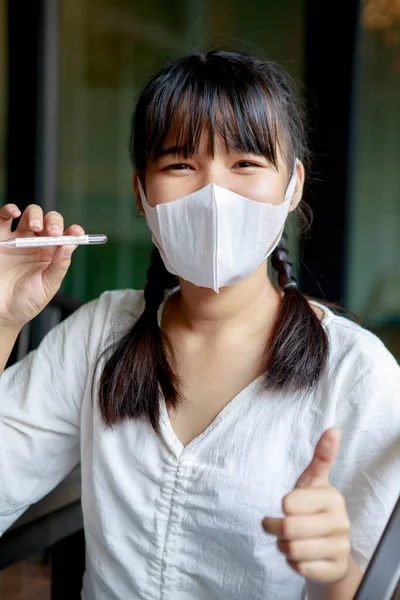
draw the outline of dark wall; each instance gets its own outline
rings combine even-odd
[[[311,236],[302,243],[301,286],[305,293],[318,297],[326,297],[329,301],[342,302],[346,300],[347,230],[352,184],[351,180],[352,150],[352,117],[355,100],[357,96],[360,6],[358,0],[348,0],[336,3],[329,3],[318,0],[305,0],[306,23],[305,40],[305,83],[307,91],[307,107],[311,125],[310,142],[313,158],[312,180],[305,194],[305,201],[313,208],[314,218]]]

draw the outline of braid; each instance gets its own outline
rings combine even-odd
[[[179,284],[178,279],[173,275],[167,271],[163,262],[159,251],[157,247],[154,247],[151,255],[151,262],[147,272],[147,283],[144,289],[145,311],[157,317],[157,311],[163,300],[166,290],[171,289]]]
[[[288,259],[289,253],[286,246],[287,244],[287,234],[283,233],[280,241],[271,256],[271,263],[273,267],[277,272],[279,287],[284,291],[289,287],[297,287],[297,281],[293,271],[293,264]]]
[[[154,247],[150,266],[147,273],[148,279],[144,292],[145,307],[143,312],[131,328],[115,346],[112,354],[108,359],[101,375],[99,404],[102,417],[106,424],[113,425],[125,419],[146,416],[155,431],[159,434],[160,390],[168,406],[176,406],[180,399],[177,379],[169,363],[165,347],[168,343],[158,324],[158,309],[164,298],[165,290],[173,288],[179,281],[167,271],[157,248]]]
[[[311,390],[319,380],[326,364],[329,348],[329,343],[327,335],[319,319],[305,296],[297,288],[296,278],[293,273],[293,265],[288,259],[288,251],[286,247],[287,236],[283,235],[280,242],[272,254],[271,260],[273,268],[277,271],[279,287],[284,290],[284,295],[277,321],[275,325],[265,359],[265,384],[267,389],[291,391]]]

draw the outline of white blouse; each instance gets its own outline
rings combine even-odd
[[[38,349],[5,371],[0,379],[0,535],[29,507],[56,486],[80,461],[82,466],[82,502],[87,551],[83,591],[84,600],[300,600],[306,589],[309,600],[324,599],[323,589],[307,582],[289,568],[273,537],[262,531],[261,522],[264,516],[282,517],[281,502],[311,459],[321,432],[334,424],[342,430],[341,448],[332,472],[331,482],[344,494],[352,524],[353,557],[364,570],[400,492],[400,368],[378,338],[358,326],[326,309],[323,324],[329,336],[331,348],[326,374],[313,394],[295,393],[286,396],[264,391],[259,377],[230,402],[203,433],[184,448],[173,432],[163,400],[161,404],[161,438],[145,420],[133,420],[108,429],[103,425],[95,399],[92,405],[90,392],[96,359],[115,337],[127,330],[143,309],[143,292],[127,290],[106,292],[77,311],[48,334]],[[98,382],[102,360],[95,375]]]

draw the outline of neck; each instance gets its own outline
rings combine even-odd
[[[259,269],[252,275],[236,285],[220,289],[219,295],[210,289],[198,287],[184,280],[180,282],[180,291],[171,300],[162,319],[167,327],[171,324],[185,329],[197,334],[218,337],[227,333],[232,334],[244,329],[249,331],[269,328],[275,320],[280,304],[281,294],[272,284],[267,276],[265,262]]]

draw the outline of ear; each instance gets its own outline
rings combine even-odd
[[[291,203],[289,211],[290,212],[294,211],[297,207],[300,202],[302,197],[305,177],[305,171],[303,163],[299,160],[296,161],[297,180],[294,194]]]
[[[140,197],[139,186],[139,182],[137,172],[135,171],[133,175],[133,186],[134,192],[136,199],[136,203],[141,216],[145,216],[145,214],[142,202]]]

